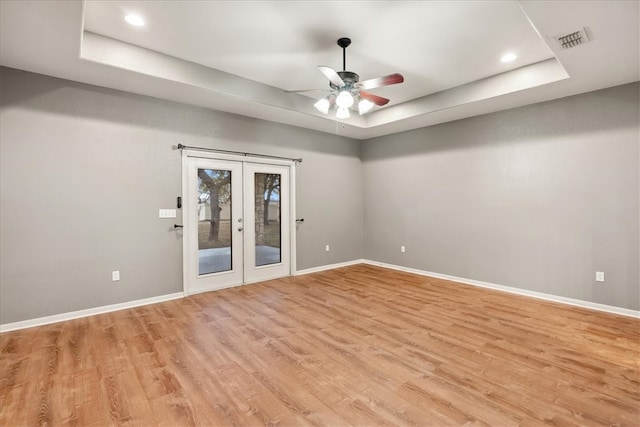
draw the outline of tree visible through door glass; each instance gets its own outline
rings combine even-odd
[[[232,263],[231,220],[231,170],[198,169],[198,198],[197,202],[198,228],[198,274],[203,275],[231,270]]]
[[[280,204],[281,174],[255,173],[254,181],[255,195],[255,252],[256,266],[262,266],[281,262],[281,210]]]

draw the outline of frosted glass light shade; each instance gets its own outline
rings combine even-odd
[[[353,105],[354,101],[353,96],[347,91],[341,91],[338,95],[336,99],[336,105],[340,108],[342,108],[347,109]]]
[[[358,104],[358,110],[360,115],[364,114],[371,110],[375,104],[370,101],[366,99],[362,99]]]
[[[329,108],[330,108],[330,104],[327,98],[322,98],[315,103],[314,106],[318,111],[324,114],[328,114]]]
[[[336,118],[341,119],[346,119],[350,117],[350,114],[348,108],[339,107],[337,110],[336,114]]]

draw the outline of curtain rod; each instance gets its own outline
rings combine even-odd
[[[188,149],[195,150],[216,152],[230,154],[239,154],[239,155],[255,157],[277,159],[284,160],[288,160],[296,162],[302,162],[302,158],[292,158],[261,154],[236,151],[227,150],[211,148],[201,147],[187,146],[182,144],[178,144],[177,148],[182,150],[183,149]]]

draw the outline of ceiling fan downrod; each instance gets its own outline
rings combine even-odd
[[[343,71],[346,71],[346,49],[351,43],[351,39],[349,38],[342,38],[338,39],[337,43],[343,50]]]

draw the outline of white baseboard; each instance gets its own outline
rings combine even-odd
[[[323,271],[349,266],[366,263],[367,261],[363,259],[354,260],[340,263],[321,266],[309,268],[308,269],[298,270],[294,273],[294,276],[303,275]]]
[[[600,311],[636,318],[640,318],[640,311],[613,306],[581,300],[517,288],[464,278],[442,274],[416,269],[370,260],[363,260],[363,263],[411,273],[415,274],[447,280],[469,285],[491,289],[535,298],[575,306]]]
[[[0,333],[40,326],[101,314],[125,309],[182,298],[186,295],[182,292],[175,293],[110,305],[64,313],[5,324],[0,324]],[[346,262],[322,266],[296,271],[293,275],[300,275],[364,263],[364,260],[359,259]],[[244,285],[249,283],[243,283],[239,285],[226,286],[215,290]],[[206,290],[201,292],[207,292],[212,290]],[[195,291],[193,294],[199,293]]]
[[[140,306],[162,302],[177,299],[183,297],[183,292],[176,293],[153,297],[121,303],[98,307],[48,316],[22,321],[0,325],[0,333],[39,326],[96,315]]]
[[[302,275],[360,264],[368,264],[430,277],[453,281],[458,283],[486,288],[545,300],[605,312],[636,318],[640,318],[640,311],[634,310],[581,300],[517,288],[480,281],[421,270],[375,261],[364,259],[358,259],[350,261],[316,267],[295,271],[294,276]],[[156,303],[177,299],[184,297],[183,291],[176,293],[82,310],[0,325],[0,333],[50,324],[100,314]]]

